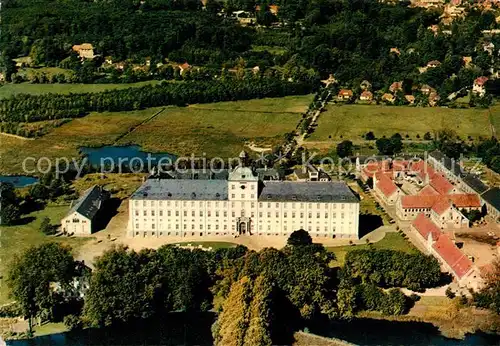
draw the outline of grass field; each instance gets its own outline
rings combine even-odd
[[[408,134],[415,141],[417,133],[422,139],[426,132],[432,133],[441,129],[446,128],[454,130],[462,139],[466,139],[469,135],[476,139],[480,136],[485,137],[491,136],[490,121],[490,111],[482,109],[461,109],[406,107],[365,105],[344,105],[340,106],[329,105],[326,112],[321,114],[316,131],[309,136],[309,141],[337,141],[342,138],[357,141],[362,140],[361,136],[372,130],[376,137],[390,136],[397,132],[404,136]],[[492,107],[491,118],[496,127],[497,131],[500,131],[500,107]]]
[[[300,120],[301,114],[307,107],[312,99],[312,95],[290,97],[194,105],[186,108],[168,107],[155,119],[139,127],[132,133],[122,138],[127,132],[158,112],[162,108],[152,108],[138,111],[109,113],[93,113],[83,118],[75,119],[53,130],[44,136],[35,140],[25,140],[0,134],[0,173],[23,173],[22,162],[27,157],[39,158],[43,156],[53,161],[57,157],[78,158],[78,147],[109,145],[121,138],[116,144],[135,144],[143,146],[144,150],[155,152],[169,152],[177,155],[200,154],[206,152],[208,156],[228,157],[239,153],[247,141],[252,141],[257,144],[270,145],[281,143],[284,133],[292,131]]]
[[[120,140],[117,144],[125,144],[132,143],[141,145],[144,150],[156,152],[167,152],[179,155],[190,155],[201,156],[204,152],[209,157],[217,156],[222,158],[233,157],[241,151],[248,140],[260,145],[274,145],[283,142],[283,134],[293,130],[301,117],[300,113],[280,113],[252,111],[235,111],[230,109],[218,110],[205,109],[194,107],[186,108],[168,108],[153,120],[143,125],[129,135]]]
[[[378,249],[384,249],[397,250],[406,252],[411,253],[418,253],[418,250],[401,235],[395,231],[390,233],[386,233],[385,237],[381,240],[377,242],[370,244],[341,246],[335,247],[328,247],[327,249],[335,254],[336,258],[336,265],[343,266],[345,259],[346,254],[350,251],[355,250],[362,250],[371,248]]]
[[[9,265],[14,255],[22,253],[26,249],[34,245],[38,245],[52,241],[61,242],[69,245],[75,250],[80,246],[92,238],[79,238],[53,237],[45,236],[39,229],[41,221],[45,217],[49,217],[52,224],[56,224],[66,214],[69,209],[69,205],[60,206],[60,205],[47,206],[44,210],[27,215],[25,219],[25,224],[14,226],[2,226],[0,237],[1,242],[0,261],[0,275],[2,278],[0,282],[0,305],[9,301],[8,296],[8,289],[5,281]]]
[[[14,95],[22,93],[36,95],[50,93],[68,94],[70,93],[101,92],[107,90],[120,89],[124,89],[132,87],[138,87],[146,85],[159,83],[159,81],[154,80],[152,81],[148,81],[126,84],[57,84],[59,83],[51,84],[32,84],[28,83],[14,84],[6,84],[0,87],[0,99],[10,97]]]

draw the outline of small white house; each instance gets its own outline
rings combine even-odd
[[[109,192],[103,189],[101,186],[95,185],[86,191],[72,206],[69,212],[61,221],[61,227],[63,232],[67,233],[71,233],[75,235],[90,235],[95,230],[94,227],[95,216],[102,207],[102,203],[110,197]]]

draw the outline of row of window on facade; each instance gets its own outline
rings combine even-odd
[[[271,225],[263,226],[258,225],[257,229],[262,231],[265,230],[269,231],[273,228],[272,227]],[[156,229],[156,225],[155,224],[151,224],[151,230],[155,230]],[[321,227],[318,226],[315,228],[316,232],[320,232],[321,228]],[[324,232],[329,232],[329,228],[330,227],[326,226],[324,228]],[[312,226],[308,226],[307,229],[310,233],[313,229]],[[180,229],[179,224],[175,224],[175,229],[178,230]],[[283,228],[284,232],[288,230],[288,226],[285,225]],[[203,224],[200,224],[198,230],[203,230]],[[191,225],[191,230],[195,230],[196,228],[194,224]],[[215,225],[214,229],[219,231],[219,225]],[[212,230],[211,225],[207,225],[207,230]],[[232,224],[232,230],[234,231],[236,230],[236,226]],[[185,225],[184,223],[183,228],[185,230],[188,228],[186,223]],[[253,223],[250,227],[251,230],[254,230],[254,226]],[[136,229],[140,229],[139,224],[136,224]],[[227,230],[227,225],[224,225],[223,230]],[[170,224],[169,224],[167,229],[171,229]],[[330,231],[335,232],[335,228],[334,228]],[[163,229],[162,225],[160,225],[160,229]],[[291,229],[293,228],[292,226]]]
[[[156,216],[155,210],[150,210],[150,216]],[[163,210],[159,210],[159,217],[165,216]],[[200,217],[204,217],[204,211],[199,211],[198,213]],[[148,216],[148,211],[143,209],[143,216]],[[212,212],[207,210],[207,217],[212,217]],[[196,216],[196,212],[191,210],[191,216],[194,217]],[[183,210],[183,216],[186,217],[188,216],[188,212]],[[278,218],[280,217],[280,213],[275,211],[275,217]],[[321,213],[316,213],[316,218],[319,219],[321,218]],[[241,210],[241,216],[246,216],[245,210]],[[219,211],[215,211],[215,217],[220,217]],[[272,212],[267,212],[267,218],[271,218]],[[329,215],[326,211],[323,218],[328,219]],[[288,217],[288,213],[284,212],[282,217],[287,218]],[[296,213],[292,212],[290,217],[295,218],[296,217]],[[259,212],[258,214],[261,219],[265,213]],[[138,210],[135,210],[135,216],[139,216],[140,214]],[[167,216],[172,216],[172,211],[167,211]],[[180,216],[180,212],[175,210],[175,216]],[[236,211],[231,212],[232,217],[236,217]],[[308,218],[312,218],[314,213],[308,213]],[[336,212],[332,212],[332,218],[336,218]],[[227,211],[224,211],[222,216],[227,217]],[[255,217],[255,212],[251,212],[250,215],[251,217]],[[304,218],[304,214],[302,211],[300,214],[300,218]],[[342,211],[341,218],[344,218],[344,214]]]
[[[182,235],[186,237],[187,236],[195,236],[196,232],[166,232],[166,235],[169,236],[173,235],[177,236]],[[271,232],[263,233],[259,232],[258,235],[261,236],[265,235],[266,236],[278,236],[281,234],[277,233],[269,233]],[[318,237],[322,236],[324,237],[328,237],[328,234],[321,234],[317,233],[315,234],[310,234],[313,236]],[[223,232],[216,232],[213,234],[217,236],[222,235],[227,235],[227,232],[221,233]],[[282,233],[283,236],[288,236],[292,233]],[[156,232],[151,232],[151,236],[156,236]],[[163,236],[163,232],[158,232],[158,236]],[[200,232],[198,236],[204,236],[204,233]],[[141,232],[136,232],[135,235],[137,236],[141,234],[141,233]],[[208,231],[207,235],[212,235],[212,233]],[[142,232],[142,234],[145,236],[147,232]]]
[[[74,218],[76,219],[72,219],[71,222],[74,223],[80,223],[80,221],[81,220]],[[81,222],[84,223],[86,223],[86,220],[82,220]],[[66,223],[70,223],[70,220],[66,220]]]
[[[181,201],[158,201],[158,206],[163,208],[163,203],[166,203],[166,206],[171,206],[173,205],[177,207],[181,206],[186,207],[189,205],[193,207],[197,206],[195,201],[186,202],[188,201],[179,202]],[[306,203],[278,203],[275,203],[275,207],[279,209],[282,204],[287,209],[289,204],[291,209],[296,209],[296,205],[300,205],[300,209],[304,209]],[[337,203],[314,203],[317,209],[324,208],[324,209],[328,208],[328,205],[333,205],[333,208],[336,208]],[[142,204],[143,207],[156,207],[156,201],[148,201],[144,200]],[[227,208],[227,202],[222,202],[214,201],[215,207],[222,207]],[[140,205],[139,200],[134,200],[134,206],[139,207]],[[198,206],[202,207],[204,205],[205,201],[198,201]],[[263,207],[265,203],[263,202],[258,202],[259,209]],[[241,207],[245,207],[247,202],[239,202]],[[250,207],[255,209],[255,202],[250,202]],[[267,208],[271,208],[273,203],[271,202],[267,202]],[[234,208],[238,202],[231,202],[231,207]],[[207,207],[211,207],[211,202],[207,200],[206,205]],[[344,203],[339,203],[341,208],[344,209],[345,205]],[[309,203],[308,208],[313,208],[313,203]]]

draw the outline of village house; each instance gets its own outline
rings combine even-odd
[[[388,93],[384,93],[381,98],[381,100],[385,102],[394,103],[396,99],[396,97],[392,94]]]
[[[420,89],[421,93],[424,95],[429,95],[431,93],[436,91],[436,90],[427,84],[424,84]]]
[[[327,181],[331,181],[330,177],[327,173],[322,170],[317,168],[311,164],[305,166],[302,168],[298,168],[294,170],[294,176],[296,180],[300,182],[313,181],[321,181],[325,182]]]
[[[399,56],[401,54],[400,50],[396,47],[392,47],[391,49],[390,47],[390,53],[393,53]]]
[[[482,281],[480,273],[473,263],[454,243],[448,235],[442,233],[440,229],[427,217],[421,212],[412,223],[410,227],[418,236],[417,238],[426,249],[427,253],[435,257],[441,264],[444,270],[451,274],[459,286],[468,288],[477,289],[482,285]]]
[[[383,202],[388,205],[394,205],[401,195],[405,195],[401,190],[386,173],[381,172],[377,172],[373,178],[373,189],[377,196],[382,199]],[[389,175],[393,175],[390,172]]]
[[[431,92],[428,97],[428,102],[431,107],[433,107],[437,105],[440,99],[440,97],[437,92]]]
[[[360,99],[362,101],[372,101],[373,99],[373,95],[371,91],[365,90],[361,93],[359,100]]]
[[[440,66],[441,65],[440,61],[437,60],[433,60],[427,63],[427,68],[435,68]]]
[[[472,210],[481,211],[481,202],[477,194],[452,194],[447,196],[439,195],[411,195],[403,196],[396,202],[396,215],[402,220],[414,220],[419,213],[424,213],[425,215],[430,217],[433,206],[443,200],[450,200],[454,207],[460,210],[464,209],[468,212]]]
[[[321,82],[326,86],[324,87],[328,87],[331,84],[337,84],[338,82],[335,78],[333,74],[329,74],[329,78],[325,80],[321,80]]]
[[[411,95],[405,95],[405,98],[407,102],[411,105],[413,105],[415,101],[415,96]]]
[[[341,89],[339,92],[337,97],[339,101],[346,101],[350,100],[353,96],[353,94],[352,90],[348,89]]]
[[[483,51],[487,52],[490,56],[491,55],[493,54],[495,49],[495,44],[494,46],[493,42],[488,42],[484,44],[483,45]]]
[[[396,82],[392,83],[390,87],[389,86],[389,91],[394,94],[395,93],[403,90],[402,84],[403,84],[402,80],[401,82]]]
[[[91,59],[95,58],[94,51],[92,44],[88,43],[84,43],[80,45],[73,45],[72,50],[79,54],[77,55],[82,59]]]
[[[61,221],[62,232],[75,235],[89,235],[96,231],[95,224],[96,216],[102,207],[104,202],[110,197],[109,192],[97,185],[94,186],[85,191],[83,195],[73,204],[68,213]]]
[[[481,97],[483,97],[486,93],[485,85],[488,80],[489,80],[488,77],[484,76],[482,76],[475,79],[473,85],[472,92],[477,95]]]
[[[191,65],[190,65],[186,62],[183,63],[178,65],[178,68],[180,69],[180,73],[182,76],[184,72],[189,70],[191,69]]]
[[[465,56],[463,57],[462,58],[463,62],[465,67],[467,68],[471,67],[472,62],[473,60],[471,56]]]

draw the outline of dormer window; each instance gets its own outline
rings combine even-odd
[[[241,185],[240,188],[243,190],[246,188],[245,185]]]
[[[192,194],[192,198],[195,198],[196,197],[196,193],[193,192]]]
[[[219,195],[221,194],[217,193],[214,195],[218,198],[221,196]]]
[[[168,192],[167,195],[168,197],[172,197],[172,193]]]
[[[292,198],[292,200],[297,200],[297,196],[293,195]]]

